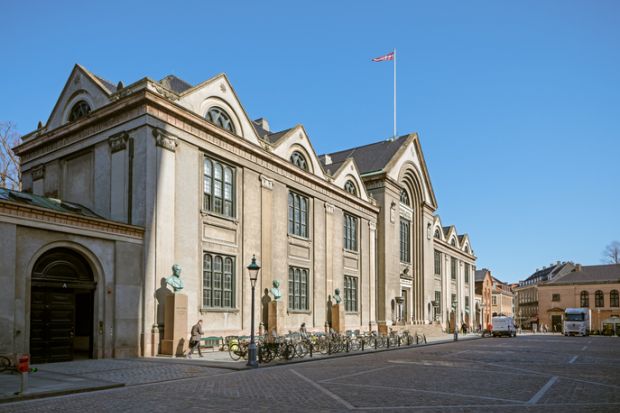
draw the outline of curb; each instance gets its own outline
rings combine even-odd
[[[30,394],[16,395],[4,397],[0,397],[0,404],[44,398],[61,396],[71,394],[75,394],[105,390],[122,387],[126,387],[124,383],[113,383],[105,385],[61,390],[39,392]]]

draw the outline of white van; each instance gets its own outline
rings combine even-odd
[[[516,329],[513,318],[508,316],[497,316],[492,318],[492,332],[493,336],[500,336],[505,335],[511,337],[516,337]]]

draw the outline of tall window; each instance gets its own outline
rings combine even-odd
[[[581,291],[580,296],[580,307],[589,307],[589,293],[586,291]]]
[[[456,280],[457,274],[457,262],[456,258],[452,257],[451,258],[451,278],[452,280]]]
[[[308,297],[308,269],[295,267],[289,267],[289,273],[288,292],[289,296],[288,305],[289,310],[309,310]]]
[[[308,171],[308,165],[306,160],[304,156],[298,151],[294,151],[291,155],[290,159],[291,163],[303,170]]]
[[[204,183],[204,210],[230,217],[234,217],[234,169],[216,160],[205,157],[204,162],[204,175],[203,179]]]
[[[465,296],[465,309],[468,310],[469,310],[470,302],[470,298],[469,296]]]
[[[401,218],[400,223],[400,262],[410,263],[410,221],[405,219]]]
[[[344,245],[345,249],[353,251],[357,251],[358,249],[357,237],[358,219],[355,217],[345,213],[344,216]]]
[[[441,254],[439,251],[435,250],[434,253],[434,274],[437,275],[441,275]]]
[[[497,305],[497,296],[493,295],[495,296],[492,296],[492,305],[495,306]]]
[[[358,302],[357,298],[358,284],[358,278],[351,276],[345,276],[344,278],[345,286],[344,284],[345,311],[352,312],[358,312]]]
[[[595,293],[595,307],[603,307],[604,305],[604,298],[603,293],[601,290],[597,290]]]
[[[611,290],[610,293],[610,307],[620,307],[619,297],[619,293],[618,290]]]
[[[407,206],[410,206],[410,201],[409,197],[407,193],[404,189],[401,189],[400,194],[400,203],[401,203]]]
[[[89,114],[91,110],[91,108],[87,102],[83,100],[76,102],[71,109],[68,119],[69,123],[75,121]]]
[[[218,107],[211,107],[205,116],[206,120],[214,124],[219,127],[232,133],[236,133],[235,132],[234,126],[228,114],[222,109]]]
[[[234,259],[233,257],[204,253],[203,258],[203,307],[208,308],[234,308]]]
[[[357,188],[355,184],[351,180],[347,180],[345,183],[344,187],[345,191],[353,195],[357,196]]]
[[[464,265],[464,281],[466,284],[469,283],[470,271],[470,264],[466,263]]]
[[[308,198],[293,192],[289,192],[288,203],[288,233],[306,238],[308,238],[308,209],[309,203]]]
[[[456,294],[451,294],[451,306],[454,308],[456,308]]]
[[[441,313],[441,292],[439,291],[435,291],[434,314],[434,320],[438,320],[438,318]]]
[[[558,302],[562,299],[561,298],[560,294],[552,294],[552,301],[557,302]]]

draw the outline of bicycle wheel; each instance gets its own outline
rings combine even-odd
[[[229,344],[229,354],[232,360],[237,361],[240,359],[242,354],[240,350],[241,350],[238,342],[232,341]]]
[[[11,360],[7,357],[3,356],[0,356],[0,372],[2,372],[10,368],[12,364]]]

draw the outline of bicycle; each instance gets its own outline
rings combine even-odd
[[[3,372],[10,369],[11,370],[15,369],[15,367],[13,364],[12,360],[8,357],[4,356],[0,356],[0,372]]]

